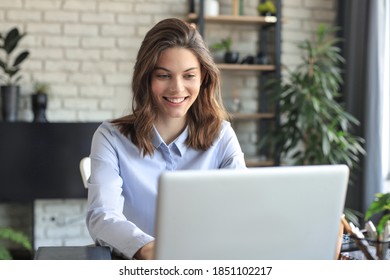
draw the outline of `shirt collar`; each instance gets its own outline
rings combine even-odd
[[[185,142],[188,137],[188,126],[186,126],[186,127],[182,133],[169,145],[170,149],[172,147],[176,147],[181,157],[182,156],[183,156],[188,147],[185,143]],[[157,130],[155,126],[153,126],[153,130],[154,134],[152,139],[152,143],[153,145],[156,149],[160,147],[161,144],[166,145],[164,141]]]

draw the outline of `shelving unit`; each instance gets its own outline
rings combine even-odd
[[[206,22],[213,23],[241,23],[245,24],[249,23],[266,24],[272,24],[277,22],[277,17],[275,16],[247,16],[243,15],[239,16],[233,15],[220,15],[218,16],[204,16],[203,18]],[[188,22],[189,21],[196,21],[200,19],[198,15],[194,13],[190,13],[187,17]]]
[[[218,24],[222,25],[226,24],[241,25],[254,25],[259,27],[258,38],[259,36],[259,43],[257,47],[258,52],[262,52],[264,55],[268,55],[268,42],[269,32],[272,31],[274,36],[272,64],[234,64],[218,63],[217,66],[222,71],[236,71],[238,74],[253,71],[258,78],[259,85],[263,85],[270,76],[275,77],[280,77],[281,25],[281,0],[275,0],[277,11],[276,16],[225,15],[223,14],[216,16],[204,16],[204,0],[199,0],[199,14],[191,13],[187,14],[187,21],[196,23],[200,33],[205,37],[205,28],[207,24]],[[231,113],[233,124],[236,122],[246,122],[251,121],[256,122],[257,133],[260,138],[271,125],[279,125],[278,107],[276,104],[270,108],[266,92],[259,87],[258,100],[259,106],[257,112],[253,113],[235,112]],[[257,158],[246,158],[247,167],[269,166],[279,165],[279,159],[267,153],[268,151],[261,150]]]
[[[275,118],[275,114],[273,113],[233,113],[232,115],[233,119],[238,120],[245,120],[262,119],[267,119],[274,120]]]
[[[253,71],[275,71],[276,68],[275,65],[271,65],[247,64],[228,64],[222,63],[224,64],[218,64],[219,69],[222,70],[234,70]]]

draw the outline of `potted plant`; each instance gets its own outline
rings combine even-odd
[[[22,76],[18,74],[21,69],[20,65],[29,55],[29,51],[23,51],[16,55],[14,53],[20,41],[25,35],[25,33],[20,33],[17,28],[13,28],[4,34],[0,34],[0,49],[4,53],[4,57],[0,57],[0,67],[3,71],[2,75],[0,75],[0,78],[4,84],[1,86],[2,112],[3,120],[12,122],[17,120],[17,111],[19,102],[20,88],[18,84]]]
[[[280,125],[271,130],[264,141],[273,148],[277,155],[284,157],[289,156],[293,163],[301,165],[312,164],[338,164],[343,163],[352,168],[356,167],[359,161],[359,155],[365,154],[363,147],[364,140],[350,132],[353,125],[359,125],[359,121],[346,111],[339,101],[339,87],[342,82],[341,69],[340,65],[344,61],[340,53],[340,49],[334,45],[338,39],[330,36],[335,31],[324,25],[320,25],[316,33],[316,38],[312,41],[307,40],[297,45],[303,52],[303,62],[293,70],[287,69],[287,74],[284,79],[274,79],[266,87],[273,96],[272,100],[279,104],[279,110],[282,120]]]
[[[374,199],[367,210],[364,218],[366,222],[365,228],[366,230],[364,237],[369,243],[371,245],[375,246],[376,250],[376,255],[377,259],[387,259],[387,252],[390,248],[389,249],[390,237],[390,193],[377,193]],[[375,223],[369,220],[373,218],[376,222]]]
[[[35,82],[34,87],[34,91],[32,95],[31,96],[32,108],[34,115],[34,117],[33,121],[36,122],[47,122],[46,115],[46,111],[48,98],[49,84],[47,83],[39,82]]]
[[[31,243],[28,238],[23,232],[15,230],[11,228],[0,228],[0,241],[8,240],[20,245],[29,251],[32,251],[32,247]],[[0,243],[0,260],[9,260],[13,258],[11,254],[9,249],[8,249]]]
[[[219,42],[216,43],[211,46],[211,49],[217,51],[224,51],[224,62],[227,63],[233,63],[231,64],[237,63],[239,58],[239,54],[237,51],[233,51],[231,50],[232,44],[232,38],[230,37],[223,39]]]
[[[390,193],[377,193],[374,200],[370,205],[370,206],[365,215],[365,220],[367,221],[375,215],[379,215],[379,220],[376,227],[376,232],[379,238],[382,236],[382,235],[386,230],[387,225],[390,220]],[[390,232],[387,232],[387,234],[390,234]]]
[[[262,2],[257,6],[257,9],[261,16],[272,16],[276,15],[276,8],[274,4],[271,0],[266,0]]]
[[[333,36],[335,30],[324,25],[320,25],[316,32],[313,41],[306,40],[298,44],[303,54],[301,63],[293,70],[286,68],[286,76],[282,79],[274,79],[264,87],[272,95],[270,99],[277,104],[281,120],[279,124],[269,130],[261,142],[260,147],[269,146],[276,159],[288,159],[294,165],[346,164],[351,170],[357,167],[359,162],[359,156],[364,155],[365,151],[363,147],[364,139],[351,133],[351,127],[359,125],[358,120],[346,111],[339,101],[339,86],[343,82],[341,74],[341,66],[344,60],[340,54],[340,49],[334,45],[339,40]],[[346,218],[357,220],[352,211],[345,211]]]

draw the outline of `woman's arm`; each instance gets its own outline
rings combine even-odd
[[[109,124],[102,124],[93,136],[90,156],[91,160],[91,175],[88,181],[88,199],[87,226],[91,236],[97,244],[111,247],[113,251],[122,255],[127,258],[132,258],[136,252],[146,244],[154,240],[154,238],[140,230],[135,224],[128,220],[123,213],[124,198],[122,192],[123,179],[121,175],[117,153],[121,152],[116,145],[116,136],[110,129]]]

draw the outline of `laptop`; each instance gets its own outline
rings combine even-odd
[[[335,259],[341,219],[344,207],[350,169],[344,165],[318,165],[316,166],[294,166],[251,168],[244,170],[221,169],[217,170],[194,170],[166,172],[160,176],[157,204],[156,223],[155,260],[207,260],[218,259],[222,260],[249,259],[288,260],[320,260]]]

